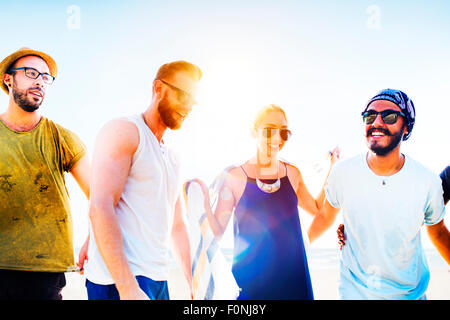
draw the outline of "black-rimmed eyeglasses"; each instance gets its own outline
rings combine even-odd
[[[37,79],[38,77],[42,75],[42,78],[44,82],[48,84],[52,84],[56,78],[51,75],[47,73],[42,73],[35,69],[30,67],[21,67],[19,68],[10,69],[7,71],[11,72],[13,71],[24,70],[25,75],[29,78],[33,79]]]

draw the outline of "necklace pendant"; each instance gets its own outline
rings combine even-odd
[[[382,185],[386,185],[386,184],[385,180],[382,180]]]
[[[273,193],[279,190],[281,183],[279,177],[274,183],[270,184],[264,183],[258,179],[256,179],[257,184],[258,188],[264,192],[269,193]]]
[[[258,188],[262,191],[268,193],[273,193],[280,189],[281,181],[280,183],[279,173],[278,160],[277,163],[277,179],[274,183],[268,184],[270,183],[265,183],[258,179],[258,168],[256,168],[256,180]],[[259,158],[258,161],[258,165],[261,166],[259,163]]]

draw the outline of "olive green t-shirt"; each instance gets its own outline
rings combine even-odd
[[[70,171],[76,162],[86,154],[86,148],[77,135],[46,118],[42,117],[38,125],[32,130],[28,132],[18,132],[11,130],[0,120],[0,269],[49,272],[63,272],[75,270],[73,247],[73,230],[69,199],[64,177],[64,173]]]

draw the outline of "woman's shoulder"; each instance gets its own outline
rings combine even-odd
[[[300,171],[298,167],[292,163],[283,159],[280,159],[281,163],[285,165],[287,170],[287,174],[290,175],[299,175],[300,173]]]
[[[227,169],[227,180],[233,180],[237,179],[241,180],[247,177],[243,167],[244,163],[241,164],[232,166]]]
[[[244,170],[241,165],[234,165],[225,169],[222,175],[222,181],[220,185],[219,189],[227,188],[227,189],[232,191],[236,203],[238,202],[245,188],[247,180],[247,177],[243,170]]]
[[[225,185],[230,188],[235,189],[240,189],[246,184],[247,180],[247,175],[244,168],[243,167],[245,163],[244,161],[243,163],[230,166],[224,171],[224,185]]]
[[[295,191],[296,190],[297,190],[299,184],[302,180],[300,171],[297,166],[289,162],[284,160],[280,160],[286,167],[286,175]]]

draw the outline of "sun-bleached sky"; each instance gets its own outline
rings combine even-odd
[[[450,91],[450,3],[446,1],[270,1],[259,0],[241,1],[72,1],[13,1],[2,3],[0,26],[3,31],[0,52],[1,59],[21,47],[29,47],[47,52],[56,60],[59,70],[58,78],[48,93],[41,110],[42,114],[77,133],[92,153],[96,134],[104,123],[113,118],[145,111],[151,99],[151,84],[159,66],[166,62],[182,59],[198,64],[203,71],[198,105],[181,130],[167,133],[165,142],[176,150],[183,162],[185,178],[200,177],[209,184],[220,171],[251,156],[255,149],[249,130],[255,112],[264,105],[274,102],[285,109],[293,136],[282,151],[282,157],[300,167],[312,194],[317,193],[322,185],[326,168],[326,152],[338,144],[344,159],[366,150],[360,114],[366,101],[381,89],[390,87],[405,91],[416,104],[417,120],[411,138],[402,145],[402,150],[437,173],[449,164],[450,152],[448,121],[450,114],[448,95]],[[69,175],[67,183],[71,195],[75,229],[75,243],[80,243],[87,233],[87,202]],[[336,247],[334,228],[317,241],[315,246]],[[0,113],[6,109],[8,96],[0,94]],[[310,219],[302,213],[302,222],[307,225]]]

